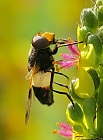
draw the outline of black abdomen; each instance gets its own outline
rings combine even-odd
[[[33,86],[34,93],[38,100],[43,104],[45,104],[49,106],[52,104],[53,104],[54,100],[53,99],[53,93],[51,89],[48,89],[48,90],[44,88],[39,87],[35,87]]]

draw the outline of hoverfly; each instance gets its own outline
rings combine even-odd
[[[67,76],[61,73],[55,72],[53,71],[55,70],[53,62],[54,60],[53,55],[57,53],[58,49],[60,44],[65,44],[64,41],[57,40],[55,39],[55,35],[54,33],[44,32],[45,33],[40,33],[33,37],[32,42],[32,47],[29,52],[28,61],[28,69],[29,73],[27,74],[26,79],[30,79],[30,83],[28,96],[26,112],[25,119],[25,123],[27,126],[28,122],[30,113],[30,109],[32,96],[32,88],[33,90],[35,95],[39,101],[43,104],[45,104],[49,106],[53,104],[54,101],[53,96],[53,91],[58,93],[61,94],[65,94],[69,98],[73,105],[73,101],[71,98],[67,93],[54,90],[53,89],[53,83],[54,73],[56,73],[64,76],[68,78]],[[50,49],[50,45],[52,44],[56,45],[55,46],[53,50]],[[76,43],[77,45],[77,42]]]

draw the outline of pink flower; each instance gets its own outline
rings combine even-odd
[[[77,66],[79,62],[80,58],[80,53],[78,49],[73,43],[76,43],[74,41],[68,40],[70,41],[66,42],[66,44],[68,47],[69,52],[71,52],[71,54],[67,54],[63,53],[65,54],[60,54],[60,55],[62,58],[62,60],[59,60],[55,61],[55,65],[56,64],[60,65],[60,68],[57,67],[57,71],[58,71],[62,68],[68,69],[69,68],[73,66]]]
[[[68,124],[64,123],[58,123],[60,122],[56,123],[56,125],[60,126],[60,130],[55,130],[54,129],[53,134],[59,134],[66,138],[71,138],[72,136],[72,126],[68,126]]]

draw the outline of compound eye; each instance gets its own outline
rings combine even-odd
[[[32,40],[32,46],[36,49],[43,49],[49,46],[50,45],[48,40],[42,36],[34,36],[34,38]]]

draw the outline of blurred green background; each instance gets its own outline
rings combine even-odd
[[[0,140],[36,140],[34,139],[41,140],[61,140],[65,139],[57,135],[53,135],[52,132],[53,130],[59,128],[54,124],[57,122],[66,122],[65,116],[65,112],[67,105],[69,101],[65,96],[56,94],[54,92],[54,98],[55,102],[51,107],[41,105],[36,98],[33,98],[29,123],[30,124],[26,127],[24,123],[26,103],[29,85],[29,81],[24,80],[27,73],[27,62],[28,52],[30,48],[31,42],[32,37],[36,34],[41,31],[47,31],[56,33],[56,38],[66,38],[70,37],[76,40],[76,29],[79,22],[79,18],[82,8],[89,7],[94,4],[89,0],[46,0],[16,0],[18,1],[10,0],[1,0],[0,3]],[[55,81],[69,84],[68,81],[64,78],[60,76],[55,75]],[[64,70],[64,73],[67,73],[69,77],[74,75],[75,69],[73,69],[69,72]],[[55,57],[56,60],[62,51],[66,51],[66,48],[60,48],[58,53]],[[54,89],[66,90],[54,85]]]

